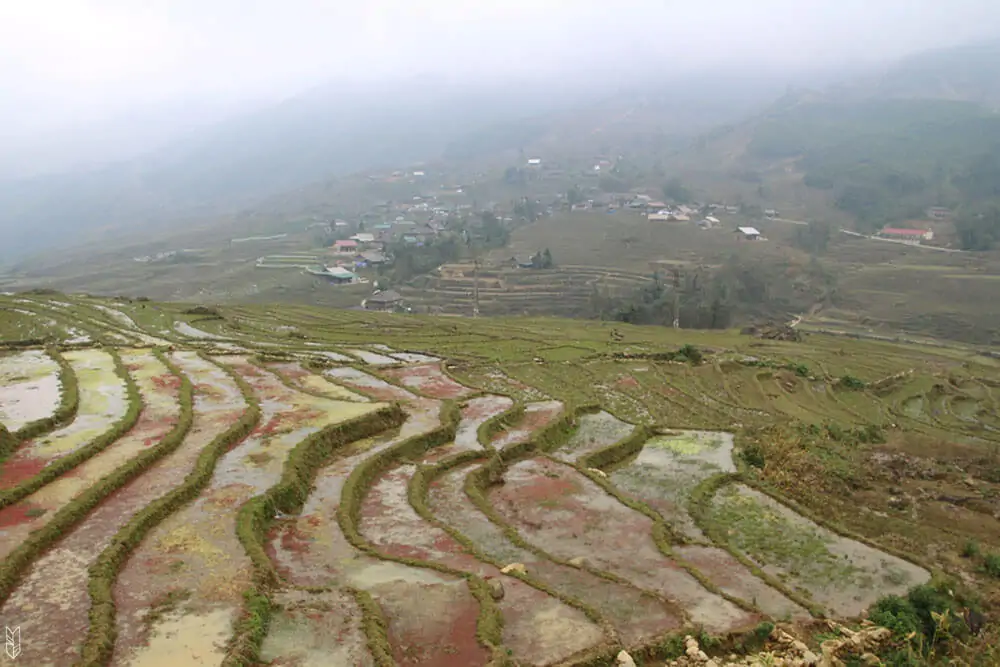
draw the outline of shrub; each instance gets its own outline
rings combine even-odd
[[[973,540],[968,540],[963,547],[961,555],[966,558],[974,558],[980,556],[980,547],[977,541]]]
[[[690,344],[686,344],[677,351],[677,360],[685,360],[695,365],[700,364],[703,360],[703,353],[696,347]]]
[[[742,448],[739,455],[746,464],[754,468],[763,469],[766,463],[765,455],[762,447],[757,443],[749,443]]]
[[[880,598],[869,611],[869,619],[876,624],[892,630],[895,635],[900,638],[908,636],[912,632],[922,632],[921,622],[913,606],[909,600],[899,596],[891,595]]]
[[[991,577],[1000,579],[1000,554],[992,553],[986,556],[984,560],[984,569]]]
[[[845,375],[840,378],[839,383],[844,388],[852,390],[863,390],[867,386],[864,381],[851,375]]]
[[[219,311],[215,308],[199,305],[182,311],[183,314],[194,315],[219,316]]]

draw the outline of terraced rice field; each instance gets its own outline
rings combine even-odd
[[[30,346],[8,337],[0,367],[0,623],[21,628],[23,651],[16,664],[145,666],[194,665],[378,666],[605,665],[621,648],[656,656],[673,636],[696,632],[725,636],[752,632],[762,621],[807,622],[814,614],[853,619],[883,594],[901,594],[931,578],[923,558],[822,519],[781,495],[797,488],[751,455],[759,429],[777,424],[802,434],[842,434],[814,452],[801,445],[781,451],[791,465],[811,454],[835,471],[847,465],[828,448],[862,426],[987,448],[1000,440],[991,420],[997,406],[1000,367],[984,359],[936,356],[915,373],[881,385],[845,386],[842,376],[866,371],[869,383],[915,365],[913,355],[892,346],[858,348],[856,369],[843,341],[818,342],[803,357],[812,379],[781,376],[796,350],[791,345],[768,357],[756,349],[756,365],[734,361],[746,339],[701,333],[714,357],[699,367],[641,357],[673,346],[672,333],[627,327],[625,342],[609,341],[602,324],[579,330],[555,321],[441,321],[299,308],[225,311],[204,330],[185,321],[180,306],[36,296],[0,298],[0,306],[50,313],[65,334]],[[68,329],[87,331],[97,344],[67,346]],[[842,365],[839,376],[824,375],[821,362]],[[571,350],[573,359],[545,359],[555,349]],[[290,339],[274,323],[302,335]]]

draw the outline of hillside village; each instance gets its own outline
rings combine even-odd
[[[607,191],[619,183],[620,164],[604,156],[587,160],[555,164],[536,156],[524,159],[520,166],[506,168],[501,179],[504,185],[521,184],[527,194],[519,199],[481,202],[477,199],[496,176],[477,172],[464,182],[456,182],[454,176],[427,166],[362,177],[371,184],[397,187],[415,193],[405,198],[377,200],[351,215],[313,216],[307,223],[323,251],[302,256],[263,256],[257,261],[260,268],[298,268],[332,286],[372,284],[372,296],[391,288],[391,298],[362,298],[356,308],[413,312],[413,305],[404,296],[414,279],[427,274],[440,276],[446,264],[474,258],[486,278],[483,287],[489,289],[489,271],[499,269],[504,263],[486,256],[489,250],[505,246],[513,229],[554,215],[607,214],[611,227],[618,220],[643,220],[671,227],[683,226],[708,231],[731,233],[732,242],[768,240],[759,227],[763,221],[807,225],[805,221],[785,220],[778,209],[721,201],[697,201],[676,179],[661,188],[635,187],[625,191]],[[951,211],[937,206],[927,211],[926,220],[915,220],[899,226],[889,226],[865,238],[928,246],[936,239],[934,228],[948,227]],[[504,255],[507,268],[516,270],[551,269],[558,260],[549,249],[539,247],[522,256]],[[469,298],[480,289],[476,276],[473,284],[462,293]],[[436,180],[447,181],[436,188],[429,184]],[[470,305],[467,312],[477,312],[478,306]],[[405,256],[405,268],[398,263]]]

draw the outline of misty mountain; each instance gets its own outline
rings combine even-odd
[[[0,230],[9,240],[1,250],[11,255],[71,241],[87,230],[125,225],[132,228],[195,216],[207,216],[250,204],[269,195],[332,176],[381,165],[394,167],[438,156],[451,141],[480,127],[578,104],[594,95],[589,89],[577,87],[508,85],[460,85],[420,79],[392,84],[334,84],[314,89],[280,103],[193,132],[169,146],[144,157],[91,170],[0,182]]]
[[[831,205],[853,217],[861,229],[872,230],[886,224],[922,217],[924,208],[934,205],[973,209],[993,198],[988,188],[967,186],[989,180],[994,157],[1000,154],[1000,116],[992,100],[1000,100],[1000,51],[1000,43],[929,52],[908,58],[884,72],[822,90],[798,88],[789,90],[765,110],[743,122],[702,135],[680,158],[701,166],[719,164],[734,174],[749,175],[764,188],[772,183],[798,177],[799,186],[828,193]]]
[[[771,98],[784,85],[779,77],[704,77],[697,79],[644,78],[633,75],[594,82],[568,79],[542,82],[496,81],[481,84],[449,83],[429,77],[388,84],[331,84],[305,92],[281,103],[202,128],[145,157],[82,171],[0,182],[0,228],[10,240],[0,252],[9,256],[76,241],[89,231],[127,226],[131,229],[217,215],[251,205],[272,195],[344,174],[377,167],[397,168],[433,159],[468,160],[536,145],[589,153],[605,145],[659,145],[649,139],[686,137],[724,120],[731,120]]]

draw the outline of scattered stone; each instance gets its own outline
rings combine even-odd
[[[492,577],[486,577],[485,580],[490,589],[491,597],[497,601],[504,599],[505,591],[502,582]]]
[[[597,475],[603,478],[607,478],[607,474],[602,470],[595,468],[586,468],[587,472]]]
[[[626,651],[622,650],[617,654],[616,659],[616,663],[618,667],[636,667],[636,664],[633,658]]]
[[[504,574],[516,573],[525,576],[527,572],[525,565],[521,563],[512,563],[503,567],[500,571]]]
[[[568,561],[569,564],[576,567],[583,567],[586,563],[586,559],[583,557],[574,557]]]

